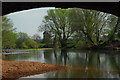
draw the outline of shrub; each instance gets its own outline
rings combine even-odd
[[[83,41],[78,41],[75,46],[77,48],[81,48],[86,46],[86,43]]]

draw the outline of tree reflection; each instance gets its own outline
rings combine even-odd
[[[54,58],[57,64],[66,65],[67,65],[68,61],[69,63],[69,59],[68,55],[67,50],[63,49],[59,50],[53,50],[54,54],[53,52],[54,56]]]
[[[53,55],[52,53],[54,53],[50,50],[44,50],[44,54],[43,52],[45,63],[54,64]]]
[[[67,50],[65,49],[61,49],[61,53],[60,58],[64,66],[65,64],[66,66],[66,64],[69,59],[67,52]]]
[[[95,78],[101,76],[101,72],[100,74],[99,71],[100,67],[99,69],[100,65],[100,57],[98,53],[97,52],[93,52],[89,51],[86,53],[86,61],[85,70],[86,76],[84,77],[88,78],[92,78],[90,77]],[[97,74],[97,75],[96,76],[96,74]]]

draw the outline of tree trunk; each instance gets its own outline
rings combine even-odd
[[[61,48],[66,48],[67,46],[67,40],[66,39],[62,39],[60,42],[61,44]]]
[[[88,33],[86,33],[83,29],[82,31],[83,33],[89,41],[93,44],[94,44],[93,40],[91,38]]]

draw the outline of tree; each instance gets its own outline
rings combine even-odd
[[[3,16],[2,19],[2,48],[15,48],[16,44],[15,45],[17,34],[16,36],[15,29],[14,27],[13,29],[13,24],[11,20],[5,16]]]
[[[75,30],[77,35],[80,35],[81,39],[82,38],[89,43],[97,46],[100,44],[101,40],[104,42],[106,41],[106,40],[104,36],[107,36],[107,38],[110,38],[106,35],[110,35],[109,34],[108,32],[114,29],[116,24],[117,18],[114,16],[110,14],[105,13],[98,11],[92,10],[88,10],[77,8],[72,8],[74,9],[70,9],[69,18],[70,16],[71,23],[73,27],[74,25],[74,30]],[[114,35],[114,33],[111,34]]]
[[[119,19],[113,15],[110,15],[109,17],[109,21],[107,25],[109,26],[107,26],[109,30],[108,31],[108,35],[107,39],[108,37],[107,41],[111,41],[115,39],[117,36],[117,34],[116,36],[118,29],[117,31],[119,23]]]
[[[25,45],[25,40],[26,42],[29,38],[27,34],[22,32],[20,32],[17,34],[17,38],[16,45],[17,43],[17,48],[23,48],[23,44],[22,46],[23,42]]]
[[[0,16],[0,49],[2,49],[2,16]]]
[[[29,38],[26,42],[25,40],[26,45],[30,48],[37,48],[38,46],[37,47],[37,42],[36,42],[33,40]]]
[[[60,43],[62,48],[66,47],[67,41],[71,36],[74,32],[72,28],[73,28],[71,25],[71,23],[68,16],[69,10],[67,9],[62,9],[58,8],[60,9],[52,9],[47,12],[48,14],[49,15],[45,16],[43,23],[43,25],[39,27],[39,30],[43,29],[41,30],[46,31],[50,33],[51,35],[52,33],[53,38],[57,38]]]
[[[36,49],[37,45],[37,42],[36,42],[30,38],[27,34],[28,33],[19,32],[18,34],[16,43],[18,48],[34,48],[35,47]]]
[[[120,40],[120,17],[118,17],[118,20],[116,26],[117,36]]]
[[[24,48],[28,48],[28,47],[25,42],[22,42],[22,43],[21,47]]]
[[[44,42],[47,46],[46,47],[50,45],[52,42],[51,36],[52,37],[50,33],[46,31],[43,33],[43,44]]]
[[[34,34],[32,37],[32,39],[38,43],[42,42],[42,41],[41,37],[37,34]]]

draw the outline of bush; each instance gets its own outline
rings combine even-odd
[[[40,43],[39,42],[38,47],[43,47],[47,44],[41,43]]]
[[[37,47],[37,42],[33,41],[35,40],[29,39],[25,42],[26,44],[29,48],[37,48],[38,46]]]
[[[85,41],[78,41],[75,46],[77,48],[81,48],[86,46],[86,45]]]
[[[78,42],[71,42],[67,44],[67,47],[70,48],[74,48],[77,43]]]
[[[24,41],[22,44],[22,48],[28,48],[28,47]]]

